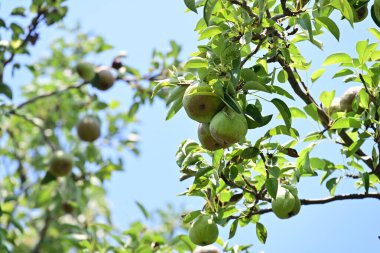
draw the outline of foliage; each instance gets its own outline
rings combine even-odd
[[[305,177],[317,177],[332,195],[324,199],[300,199],[301,206],[348,199],[380,198],[377,188],[380,176],[380,109],[379,83],[380,65],[380,52],[377,48],[380,34],[377,28],[369,29],[376,42],[369,39],[356,42],[356,53],[338,52],[328,56],[322,65],[309,77],[302,74],[311,68],[312,62],[299,49],[300,43],[308,42],[316,46],[316,50],[323,49],[323,43],[317,39],[326,31],[339,41],[341,24],[346,21],[352,26],[364,19],[372,19],[375,25],[380,25],[379,1],[355,0],[314,1],[190,0],[183,1],[189,9],[201,16],[196,26],[201,43],[188,60],[183,63],[178,59],[181,47],[171,40],[169,52],[154,51],[149,69],[145,75],[128,63],[123,52],[112,58],[108,67],[94,59],[112,47],[102,37],[81,32],[79,27],[70,29],[64,27],[63,20],[68,10],[64,0],[33,0],[28,4],[14,8],[9,19],[0,18],[1,41],[0,46],[0,152],[1,159],[0,204],[0,252],[7,252],[187,252],[195,249],[185,230],[201,215],[210,214],[218,225],[229,228],[229,240],[235,236],[239,228],[254,223],[258,240],[265,244],[268,232],[259,216],[272,211],[271,204],[278,194],[278,189],[285,188],[297,201],[297,184]],[[147,220],[133,222],[126,231],[120,231],[111,221],[111,212],[106,201],[104,183],[110,179],[113,173],[124,169],[123,156],[126,150],[138,155],[138,132],[134,129],[141,106],[162,98],[168,106],[167,119],[171,119],[183,106],[183,97],[188,87],[199,83],[206,84],[208,95],[218,97],[229,111],[239,115],[250,131],[263,128],[265,135],[254,138],[246,137],[227,148],[210,151],[193,140],[184,140],[177,151],[176,160],[182,174],[180,180],[192,181],[183,195],[204,198],[204,206],[196,210],[189,210],[180,217],[181,212],[170,208],[157,211],[155,220],[141,203],[137,203]],[[116,83],[133,94],[132,103],[114,100],[105,100],[94,79],[82,80],[75,69],[83,61],[112,70]],[[345,94],[339,101],[349,101],[330,112],[336,91],[325,91],[320,94],[312,94],[307,84],[316,82],[332,65],[340,66],[332,78],[344,78],[344,82],[361,86],[348,98]],[[62,35],[51,43],[49,56],[33,62],[23,61],[39,39],[38,28],[44,25],[56,27]],[[49,158],[59,149],[72,155],[74,166],[71,175],[57,178],[48,171]],[[101,137],[93,142],[83,142],[77,136],[76,125],[87,116],[95,117],[101,124]],[[343,164],[321,157],[314,156],[312,151],[323,142],[337,143],[346,160]],[[12,74],[25,67],[33,77],[31,83],[22,87],[20,96],[18,87],[11,86]],[[354,179],[358,192],[343,195],[334,195],[338,185],[347,178]],[[300,118],[315,122],[323,130],[303,134],[295,123]],[[251,245],[232,246],[218,237],[217,242],[226,252],[247,252]],[[278,111],[278,118],[274,117],[267,108]],[[372,15],[363,15],[365,7]]]
[[[204,198],[202,212],[215,215],[220,226],[230,226],[230,239],[234,236],[238,227],[256,223],[259,241],[265,242],[267,232],[259,216],[273,210],[268,206],[276,196],[278,188],[285,187],[297,191],[296,187],[303,177],[319,177],[332,196],[325,203],[340,199],[379,197],[378,193],[369,194],[370,189],[377,189],[380,176],[379,153],[379,73],[378,29],[373,28],[368,31],[375,36],[376,42],[358,41],[356,45],[356,54],[338,52],[326,57],[324,63],[309,78],[301,73],[310,69],[312,61],[299,50],[298,44],[307,41],[316,46],[318,50],[323,48],[323,43],[317,39],[325,32],[331,33],[336,39],[340,39],[340,24],[347,21],[351,26],[360,21],[358,9],[368,8],[369,1],[267,1],[225,0],[219,1],[208,0],[204,1],[184,1],[187,7],[198,14],[203,7],[203,14],[196,26],[201,43],[185,65],[185,72],[174,69],[171,78],[161,82],[156,88],[167,87],[179,87],[201,82],[208,84],[225,105],[238,113],[242,112],[247,120],[249,129],[265,129],[265,134],[261,137],[243,139],[230,148],[211,152],[194,141],[188,140],[182,142],[177,153],[177,162],[182,173],[181,180],[192,179],[184,195]],[[344,78],[344,82],[359,85],[355,92],[345,93],[340,101],[340,110],[328,113],[336,91],[326,91],[321,94],[312,94],[307,83],[316,82],[330,66],[336,64],[340,67],[332,78]],[[338,143],[346,162],[342,164],[320,157],[313,156],[313,150],[323,142]],[[341,181],[354,178],[358,193],[334,197],[335,190]],[[305,118],[318,124],[323,130],[302,135],[294,122],[299,118]],[[271,107],[277,110],[281,121],[266,112]],[[303,205],[324,202],[320,200],[300,200]],[[172,104],[183,99],[179,93],[175,99],[171,97]],[[342,21],[335,18],[337,14],[342,15]],[[299,107],[299,100],[306,105]],[[372,16],[376,25],[378,21]]]

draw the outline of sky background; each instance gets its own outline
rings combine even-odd
[[[175,206],[195,210],[202,208],[203,200],[194,198],[175,196],[185,190],[191,181],[179,182],[180,173],[175,161],[175,154],[180,143],[186,138],[197,139],[196,133],[197,123],[188,118],[183,110],[170,121],[165,121],[166,107],[162,102],[157,102],[152,106],[145,106],[139,113],[140,122],[137,127],[141,136],[141,156],[136,157],[129,153],[125,154],[126,168],[124,172],[117,172],[107,185],[109,201],[112,209],[114,222],[121,228],[127,228],[128,224],[137,219],[144,219],[142,215],[135,204],[135,200],[143,203],[148,210],[164,208],[167,203],[171,203]],[[169,41],[174,40],[182,46],[181,60],[186,60],[199,43],[194,28],[201,16],[191,12],[185,13],[186,8],[182,0],[142,1],[120,0],[83,0],[81,1],[68,1],[69,11],[64,23],[72,26],[80,22],[84,31],[104,36],[114,49],[97,59],[97,63],[109,64],[115,54],[123,49],[129,53],[126,63],[135,67],[145,73],[149,65],[153,48],[164,51],[169,50]],[[250,252],[283,253],[300,252],[304,253],[335,252],[377,252],[380,247],[380,220],[378,216],[380,208],[380,202],[376,200],[354,200],[321,205],[303,206],[299,215],[287,220],[280,220],[270,213],[262,216],[261,221],[269,231],[266,245],[260,244],[256,238],[254,224],[238,230],[237,235],[230,243],[235,244],[254,244]],[[355,44],[357,40],[369,38],[374,43],[375,39],[368,31],[368,27],[375,27],[371,19],[356,25],[354,30],[344,22],[343,26],[339,23],[341,30],[341,38],[339,44],[330,33],[318,38],[324,42],[324,52],[304,42],[300,48],[306,58],[313,61],[312,69],[305,74],[309,76],[317,69],[328,55],[335,51],[344,52],[355,55]],[[339,79],[330,79],[337,66],[332,66],[320,80],[309,86],[317,99],[321,91],[337,89],[337,95],[341,95],[348,86]],[[319,186],[319,178],[304,178],[300,184],[299,191],[300,198],[314,198],[327,197],[329,194],[325,186]],[[330,142],[321,144],[311,155],[331,159],[343,164],[344,160],[340,153],[338,147]],[[47,54],[49,42],[57,36],[52,28],[42,28],[40,44],[32,50],[35,59]],[[105,94],[111,98],[115,97],[127,104],[132,97],[120,85]],[[303,128],[301,133],[308,133],[320,128],[306,120],[298,120],[294,126]],[[348,180],[337,188],[336,194],[353,192],[353,181]],[[255,140],[264,133],[266,129],[249,131],[248,139]],[[14,78],[15,84],[24,85],[30,80],[27,75]],[[7,0],[1,3],[3,9],[24,1],[16,0]],[[227,240],[229,227],[220,228],[222,239]],[[264,109],[264,114],[275,112],[273,106]],[[290,90],[288,84],[281,84],[286,89]],[[293,106],[302,105],[293,102]]]

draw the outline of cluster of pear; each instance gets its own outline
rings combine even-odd
[[[327,114],[331,115],[336,112],[349,112],[353,111],[353,109],[352,104],[354,100],[359,94],[359,92],[364,88],[361,86],[355,86],[346,90],[341,97],[338,97],[334,98],[330,106],[327,110]]]
[[[115,80],[111,72],[108,68],[104,67],[95,68],[91,63],[81,62],[76,66],[76,70],[78,74],[84,81],[92,83],[95,88],[102,90],[106,90],[110,88],[113,84]],[[78,137],[83,141],[88,142],[92,142],[99,138],[101,133],[101,129],[100,122],[97,117],[88,115],[81,119],[77,125],[76,129]],[[64,151],[60,150],[54,153],[50,160],[49,165],[49,170],[54,176],[58,177],[62,177],[70,174],[73,166],[73,159],[71,155],[67,154]]]
[[[296,190],[289,190],[289,189],[282,186],[279,186],[277,193],[276,198],[272,200],[272,210],[275,215],[279,218],[282,219],[286,219],[294,216],[298,214],[300,210],[301,206],[301,203],[297,195],[297,194]]]
[[[184,109],[190,118],[200,123],[198,129],[198,137],[201,144],[206,150],[214,151],[218,149],[230,147],[230,146],[244,138],[247,133],[248,127],[247,121],[244,115],[235,111],[224,105],[223,101],[215,94],[211,86],[204,82],[198,83],[198,82],[189,86],[184,93],[183,102]]]
[[[201,215],[197,217],[195,221],[192,224],[189,230],[189,237],[191,241],[195,244],[200,246],[204,246],[209,245],[213,243],[217,240],[219,233],[218,227],[215,221],[213,216],[205,214],[201,214]],[[210,251],[195,251],[198,252],[208,252]],[[216,251],[212,251],[210,252],[215,252]]]

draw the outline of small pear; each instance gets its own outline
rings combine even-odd
[[[95,79],[94,77],[92,84],[95,87],[100,90],[107,90],[112,87],[115,81],[115,79],[111,71],[108,67],[100,67],[96,69]]]
[[[210,129],[210,124],[208,123],[200,123],[198,127],[198,138],[203,148],[208,149],[206,150],[214,151],[222,148],[226,148],[230,146],[231,145],[228,145],[222,144],[218,142],[211,136]]]
[[[59,177],[65,176],[71,173],[71,172],[73,165],[73,161],[71,156],[67,154],[60,150],[55,152],[50,160],[49,165],[49,170],[54,176]]]
[[[98,119],[94,117],[90,116],[87,116],[80,120],[80,121],[77,126],[77,133],[80,139],[84,141],[91,142],[92,142],[99,138],[101,131],[100,127],[100,123]]]
[[[194,221],[189,230],[189,237],[192,242],[197,245],[201,246],[205,246],[213,243],[217,240],[219,233],[217,225],[214,220],[212,216],[208,215],[202,214]]]
[[[244,115],[236,112],[232,109],[226,108],[215,115],[212,119],[210,123],[210,131],[211,135],[217,142],[221,143],[226,146],[231,145],[239,141],[244,138],[247,133],[248,127],[247,121]]]
[[[212,89],[208,84],[204,83],[196,83],[189,86],[186,90],[184,94],[183,101],[183,106],[188,116],[192,119],[198,122],[203,123],[209,123],[215,114],[220,111],[223,107],[223,103],[219,97],[214,93]]]

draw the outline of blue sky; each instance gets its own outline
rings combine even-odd
[[[170,121],[165,121],[166,109],[163,103],[144,107],[139,116],[141,123],[137,126],[141,135],[141,157],[136,157],[127,153],[125,157],[126,171],[115,175],[107,186],[115,223],[124,229],[132,220],[144,218],[134,203],[135,199],[144,204],[148,210],[164,207],[167,202],[193,210],[202,208],[203,202],[199,199],[175,196],[185,190],[190,182],[179,183],[179,170],[175,162],[175,153],[180,142],[187,138],[196,139],[197,123],[187,118],[183,110]],[[143,72],[148,68],[152,50],[156,48],[162,50],[169,49],[169,40],[174,40],[183,46],[182,59],[186,59],[199,43],[194,28],[200,16],[193,13],[186,13],[183,1],[174,0],[150,1],[111,0],[105,1],[93,0],[91,1],[68,1],[70,10],[65,22],[69,24],[81,23],[83,30],[102,35],[116,48],[99,60],[107,65],[117,51],[124,50],[128,52],[127,63],[139,69]],[[373,252],[380,247],[380,220],[378,216],[380,205],[379,201],[373,200],[349,201],[303,207],[299,215],[289,220],[279,220],[272,214],[262,215],[262,221],[268,229],[267,245],[260,244],[256,238],[254,224],[239,230],[231,243],[254,244],[252,252],[282,253],[299,252],[305,253],[328,252]],[[355,56],[355,40],[369,38],[376,42],[366,29],[375,25],[368,19],[357,25],[354,30],[344,23],[341,30],[342,37],[339,43],[328,33],[322,37],[325,47],[324,52],[306,43],[302,44],[301,49],[307,59],[313,60],[312,69],[308,75],[318,68],[326,57],[334,51],[346,52]],[[302,179],[299,190],[301,198],[312,198],[325,197],[329,194],[324,186],[320,186],[317,178]],[[318,98],[321,91],[336,89],[339,96],[348,86],[337,79],[331,80],[331,71],[310,87],[312,91]],[[336,146],[324,142],[313,154],[340,162],[344,161]],[[41,44],[33,51],[36,58],[46,52],[48,43],[55,35],[51,28],[47,33],[42,33]],[[111,97],[116,96],[121,100],[130,98],[130,94],[124,94],[122,87],[117,87],[106,94]],[[302,119],[296,126],[302,127],[302,132],[306,133],[317,129],[316,125]],[[353,181],[348,181],[338,188],[337,193],[343,193],[353,189]],[[255,130],[249,133],[248,138],[254,140],[264,132]],[[221,236],[227,240],[228,227],[221,229]],[[268,107],[267,112],[274,112],[272,107]],[[27,81],[19,79],[20,83]],[[331,70],[336,70],[334,65]]]

